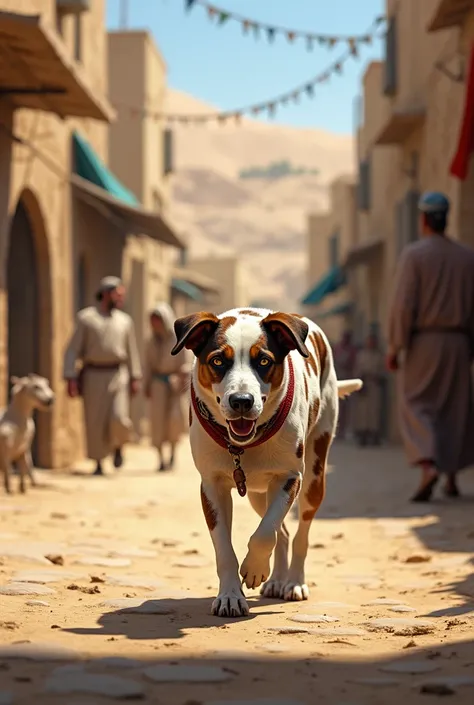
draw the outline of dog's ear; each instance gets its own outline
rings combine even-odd
[[[177,319],[174,324],[174,328],[177,341],[171,352],[171,355],[176,355],[185,347],[193,351],[196,357],[206,344],[213,333],[219,325],[219,320],[215,314],[208,312],[201,312],[199,313],[191,314]]]
[[[267,333],[273,337],[278,346],[286,356],[292,350],[296,350],[305,358],[309,357],[310,353],[305,343],[309,330],[307,323],[297,316],[280,312],[269,314],[269,315],[262,320],[262,326]]]
[[[12,386],[15,386],[21,383],[23,379],[16,376],[11,376],[10,378],[10,382]]]

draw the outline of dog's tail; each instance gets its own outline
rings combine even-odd
[[[354,392],[359,391],[363,386],[362,380],[358,379],[350,379],[346,380],[340,380],[337,382],[338,394],[339,398],[344,398],[350,395]]]

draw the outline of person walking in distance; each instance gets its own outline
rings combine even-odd
[[[471,366],[474,355],[474,250],[449,238],[446,233],[449,200],[441,193],[427,192],[419,200],[421,239],[405,247],[400,258],[389,318],[387,366],[390,371],[399,370],[400,393],[399,398],[400,428],[409,462],[421,469],[420,486],[411,501],[428,502],[442,473],[445,477],[444,493],[450,497],[458,497],[457,473],[474,462],[474,405],[471,372]]]
[[[186,427],[187,412],[184,407],[184,396],[190,376],[192,363],[185,348],[173,358],[171,351],[175,344],[174,324],[175,316],[173,310],[166,302],[157,305],[150,313],[150,321],[151,335],[147,342],[145,363],[144,384],[145,393],[150,402],[150,422],[152,442],[158,452],[158,471],[164,471],[173,468],[175,459],[175,447]],[[168,462],[164,459],[163,448],[164,444],[169,444],[170,450]]]
[[[122,310],[125,296],[125,288],[118,277],[108,276],[101,280],[96,296],[98,305],[83,309],[78,313],[74,332],[65,353],[64,374],[70,398],[83,397],[88,457],[96,461],[95,475],[103,475],[102,460],[114,452],[114,464],[117,469],[123,464],[122,446],[130,440],[133,428],[130,416],[130,396],[138,393],[141,369],[133,322],[130,316]]]
[[[357,348],[353,343],[351,331],[346,330],[343,334],[341,340],[334,348],[334,360],[337,377],[339,379],[351,379],[354,375],[354,368],[357,352]],[[338,437],[344,439],[348,432],[351,419],[350,414],[351,408],[349,399],[343,399],[340,404],[338,431]]]

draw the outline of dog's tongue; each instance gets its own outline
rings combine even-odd
[[[241,417],[240,419],[232,420],[230,423],[231,428],[235,435],[246,436],[250,434],[253,429],[254,425],[254,421],[245,419]]]

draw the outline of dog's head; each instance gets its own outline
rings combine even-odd
[[[219,317],[212,313],[201,312],[180,318],[174,323],[177,342],[171,353],[176,354],[184,347],[193,351],[197,359],[195,379],[199,388],[198,392],[222,418],[217,420],[227,424],[230,437],[235,444],[245,444],[251,441],[256,434],[257,424],[266,404],[279,395],[285,378],[285,357],[293,350],[297,350],[304,358],[310,355],[305,343],[309,326],[297,316],[278,312],[263,314],[257,310],[248,309],[245,313],[230,312]]]
[[[30,374],[21,378],[15,377],[10,378],[13,386],[12,392],[12,396],[21,395],[26,399],[31,407],[43,410],[49,410],[54,403],[55,396],[50,386],[49,381],[45,378],[35,374]]]

